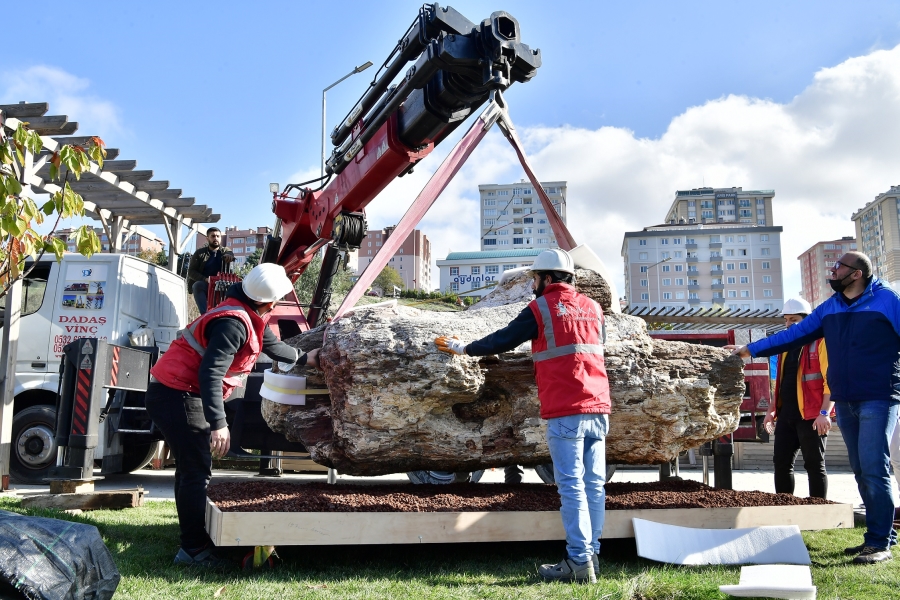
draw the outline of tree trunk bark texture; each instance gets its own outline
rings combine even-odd
[[[528,343],[508,353],[485,357],[451,356],[438,351],[432,340],[441,335],[455,335],[469,343],[507,325],[531,300],[530,278],[524,274],[502,284],[483,300],[465,312],[436,312],[389,304],[357,308],[337,321],[287,341],[305,350],[320,346],[323,372],[299,367],[293,372],[306,375],[308,388],[328,386],[330,396],[307,396],[306,406],[287,406],[263,400],[263,415],[270,428],[306,445],[314,461],[350,475],[375,475],[415,470],[467,471],[515,464],[531,466],[550,462]],[[651,339],[641,318],[607,313],[606,366],[611,388],[612,410],[605,454],[609,463],[656,464],[671,460],[681,452],[736,430],[744,387],[742,361],[721,348]],[[605,283],[594,272],[578,270],[577,287],[607,309],[611,300]]]

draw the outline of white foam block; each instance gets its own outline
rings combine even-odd
[[[761,565],[742,567],[739,585],[723,585],[719,587],[721,592],[739,597],[757,597],[786,599],[815,600],[817,589],[812,584],[811,574],[808,566],[790,565]]]
[[[744,529],[705,529],[681,527],[634,518],[633,522],[638,556],[661,562],[684,565],[731,564],[773,564],[777,563],[801,565],[810,565],[810,558],[798,526],[766,526]]]

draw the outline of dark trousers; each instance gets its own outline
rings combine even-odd
[[[193,283],[191,291],[201,315],[207,311],[208,287],[208,283],[202,279]]]
[[[794,476],[794,465],[798,452],[802,452],[805,468],[809,481],[809,496],[814,497],[827,498],[827,476],[825,464],[825,452],[827,436],[820,436],[812,426],[815,420],[810,420],[780,418],[776,421],[774,447],[775,492],[793,494],[795,485]]]
[[[146,407],[150,416],[163,435],[175,460],[174,495],[181,533],[181,548],[194,549],[203,547],[211,541],[205,529],[207,488],[211,477],[210,427],[206,420],[200,397],[187,392],[172,389],[160,383],[150,383],[146,395]]]

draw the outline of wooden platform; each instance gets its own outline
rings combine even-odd
[[[284,512],[222,512],[208,500],[206,523],[207,532],[217,546],[401,544],[560,540],[565,538],[559,512],[493,512],[427,513],[367,512],[361,513],[327,512],[288,513]],[[748,528],[766,525],[797,525],[802,531],[854,527],[853,506],[846,504],[822,505],[699,509],[622,510],[607,511],[603,539],[634,537],[632,517],[687,527],[718,529]]]

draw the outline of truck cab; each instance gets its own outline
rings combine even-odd
[[[187,321],[187,305],[184,279],[165,268],[132,256],[121,254],[96,254],[89,258],[68,252],[58,264],[53,258],[39,260],[23,282],[21,325],[16,356],[14,412],[10,464],[10,473],[14,480],[24,483],[41,481],[56,462],[54,435],[60,364],[64,345],[80,338],[100,338],[114,344],[129,345],[129,334],[143,327],[152,331],[158,348],[164,352]],[[158,446],[158,441],[143,438],[119,440],[123,449],[122,470],[126,472],[140,468],[149,462]],[[96,459],[102,459],[104,450],[111,446],[104,441],[105,428],[101,427]]]

